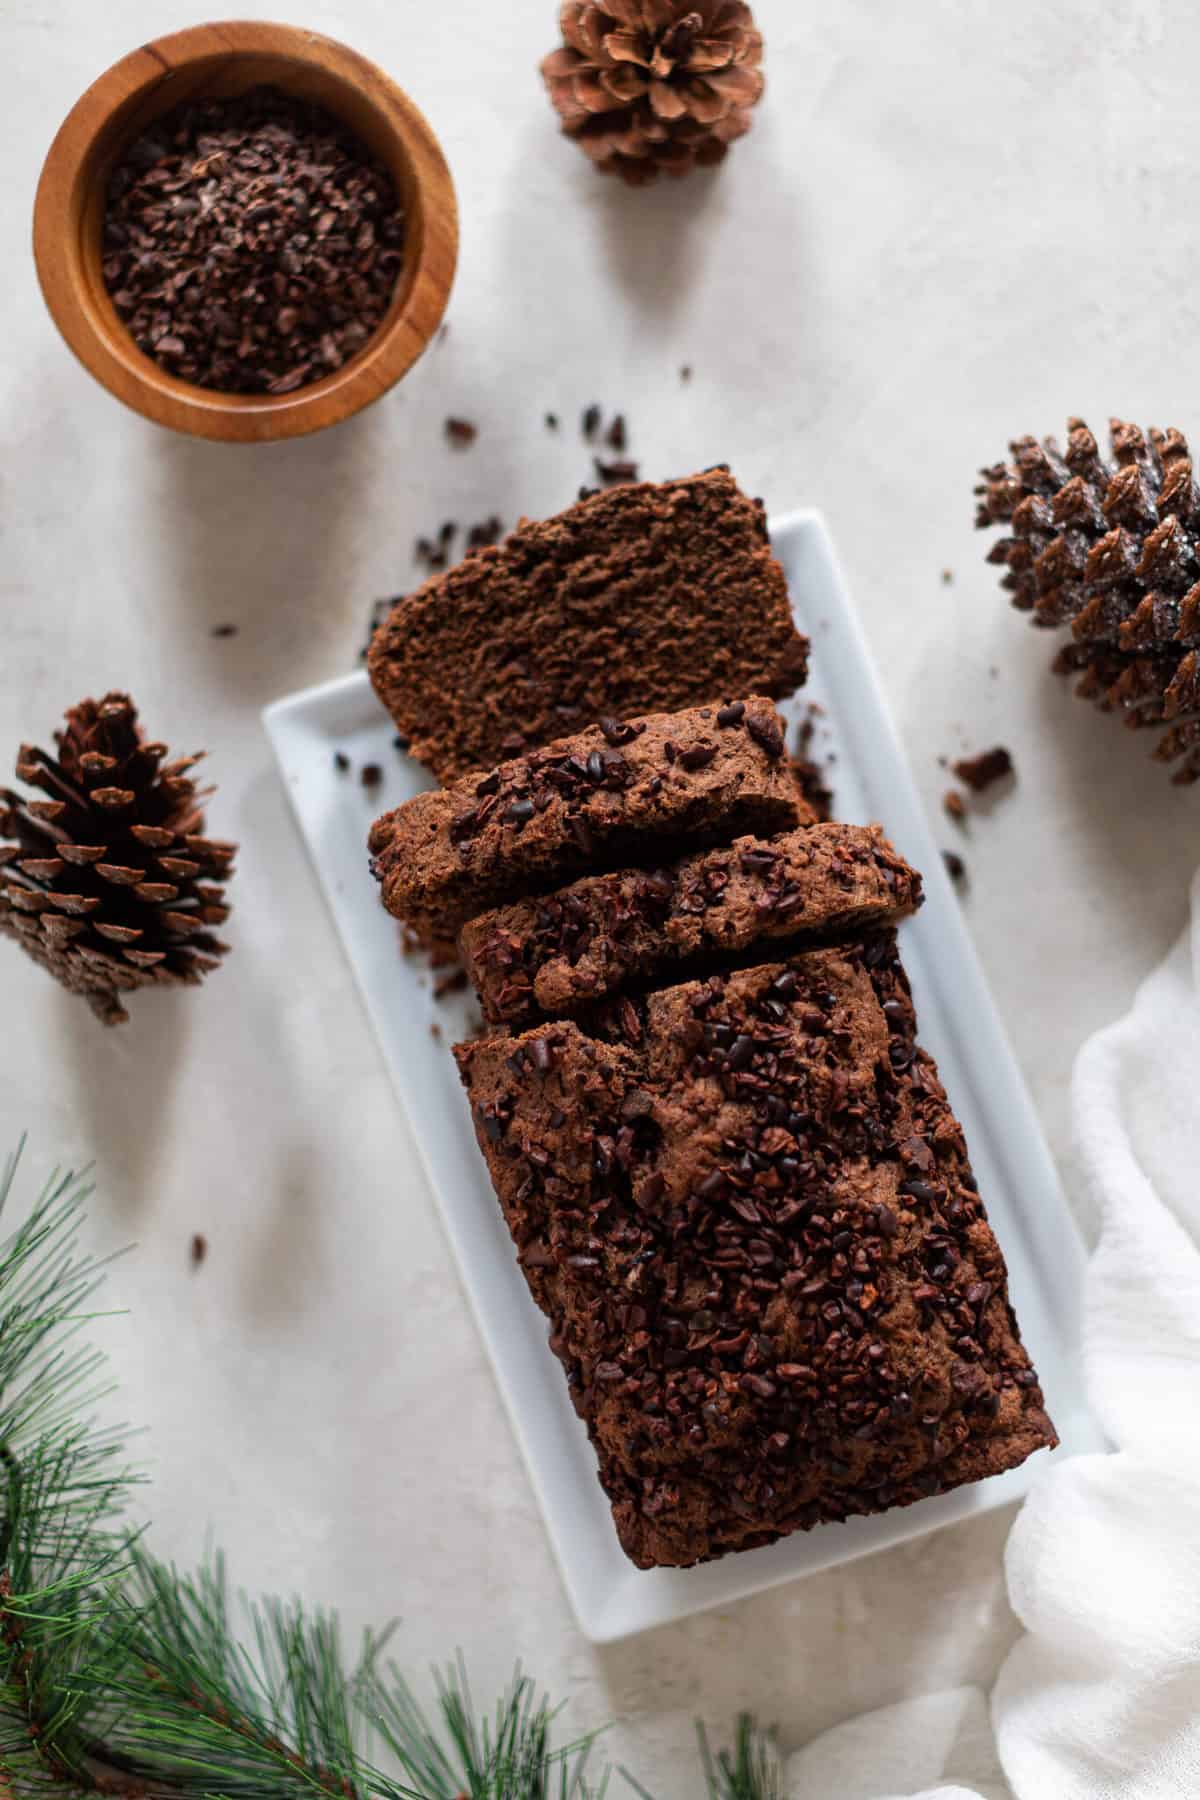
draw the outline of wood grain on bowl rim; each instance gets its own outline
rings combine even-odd
[[[419,108],[379,68],[349,48],[314,31],[279,25],[237,21],[201,25],[159,38],[130,53],[101,75],[74,105],[51,146],[38,184],[32,242],[43,295],[61,334],[82,363],[117,398],[155,422],[186,433],[226,441],[254,442],[304,435],[345,419],[377,399],[405,374],[434,337],[446,308],[457,262],[458,224],[454,184],[437,140]],[[406,216],[405,261],[387,314],[367,344],[341,368],[287,395],[229,395],[195,386],[169,374],[140,350],[116,312],[103,278],[101,240],[108,177],[122,149],[161,114],[198,95],[230,96],[266,82],[325,107],[359,136],[395,180]]]

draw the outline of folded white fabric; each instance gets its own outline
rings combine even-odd
[[[790,1759],[787,1771],[788,1800],[879,1800],[880,1795],[900,1796],[922,1787],[928,1800],[1010,1800],[1010,1792],[1000,1770],[984,1692],[976,1687],[963,1687],[905,1701],[853,1719],[823,1734]]]
[[[991,1699],[996,1746],[1015,1800],[1197,1800],[1200,1795],[1200,876],[1193,889],[1191,927],[1167,961],[1141,988],[1131,1014],[1086,1045],[1074,1071],[1074,1113],[1082,1164],[1102,1233],[1088,1273],[1085,1307],[1085,1356],[1091,1405],[1116,1451],[1049,1466],[1037,1479],[1010,1537],[1005,1566],[1011,1601],[1028,1633],[1009,1654]],[[789,1800],[829,1793],[847,1800],[876,1800],[902,1792],[919,1800],[965,1800],[963,1786],[929,1787],[931,1780],[969,1781],[970,1800],[993,1800],[1007,1791],[985,1776],[938,1759],[937,1728],[932,1724],[929,1762],[914,1753],[924,1700],[849,1722],[790,1759]],[[962,1706],[962,1691],[936,1700]]]

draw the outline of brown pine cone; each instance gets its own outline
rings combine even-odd
[[[1101,458],[1095,439],[1082,420],[1071,419],[1065,451],[1052,439],[1019,438],[1010,446],[1014,462],[983,469],[976,523],[982,528],[1005,523],[1013,533],[993,544],[988,561],[1007,565],[1003,586],[1039,627],[1069,626],[1074,640],[1060,649],[1053,665],[1058,673],[1081,676],[1075,691],[1134,728],[1169,726],[1153,753],[1158,761],[1177,764],[1172,780],[1183,786],[1200,778],[1200,497],[1186,440],[1177,430],[1148,432],[1121,421],[1111,421],[1111,464]]]
[[[599,168],[639,185],[654,179],[661,169],[676,176],[723,159],[730,143],[751,129],[751,110],[763,95],[762,41],[749,7],[740,0],[568,0],[559,8],[563,45],[543,60],[542,73],[566,135],[574,139]]]
[[[101,1021],[115,1025],[129,1018],[120,995],[145,985],[198,984],[228,949],[211,931],[229,916],[222,885],[230,875],[235,846],[205,839],[202,803],[213,790],[198,790],[188,773],[199,757],[165,763],[166,745],[145,742],[131,699],[115,692],[99,702],[86,699],[67,713],[66,729],[56,733],[57,756],[26,745],[19,752],[16,775],[48,797],[34,800],[0,789],[0,841],[0,883],[0,931],[13,938],[68,989],[86,998]]]

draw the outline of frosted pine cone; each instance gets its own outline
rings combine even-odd
[[[1075,691],[1134,728],[1167,727],[1154,752],[1156,760],[1177,765],[1172,780],[1181,785],[1200,780],[1200,499],[1187,442],[1178,430],[1148,432],[1121,421],[1111,421],[1111,464],[1101,457],[1094,437],[1083,422],[1073,418],[1064,452],[1053,439],[1020,438],[1010,446],[1014,461],[982,470],[977,526],[1007,525],[1012,533],[993,544],[988,560],[1007,566],[1002,586],[1039,627],[1069,627],[1073,639],[1059,651],[1053,667],[1061,674],[1080,676]]]
[[[750,129],[751,111],[763,94],[762,41],[749,6],[738,0],[568,0],[559,8],[563,45],[542,61],[542,73],[567,135],[575,140],[601,171],[617,173],[633,185],[652,181],[662,169],[675,175],[722,160],[730,143]]]

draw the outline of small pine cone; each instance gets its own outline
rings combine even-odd
[[[751,111],[763,94],[762,37],[744,0],[568,0],[559,8],[563,45],[543,60],[542,73],[566,135],[573,138],[598,167],[638,186],[654,179],[661,170],[679,177],[695,166],[719,163],[731,142],[751,129]]]
[[[993,543],[988,561],[1007,566],[1002,585],[1036,626],[1070,629],[1073,639],[1058,652],[1053,666],[1060,674],[1079,677],[1075,691],[1134,728],[1168,727],[1154,751],[1157,760],[1177,765],[1172,779],[1182,786],[1200,780],[1200,496],[1186,439],[1176,430],[1148,432],[1114,419],[1110,427],[1111,462],[1105,461],[1085,423],[1072,419],[1064,452],[1053,439],[1019,438],[1010,446],[1014,461],[982,470],[977,526],[1006,525],[1012,534]]]
[[[0,931],[13,938],[68,989],[84,997],[104,1024],[127,1021],[121,995],[144,986],[199,983],[228,948],[211,931],[229,916],[222,886],[231,873],[235,845],[205,839],[202,803],[213,790],[199,791],[187,773],[200,758],[193,756],[165,764],[166,745],[145,742],[132,701],[114,692],[101,701],[85,700],[66,714],[66,729],[56,733],[57,756],[23,745],[17,759],[17,776],[47,797],[37,800],[0,788]]]

